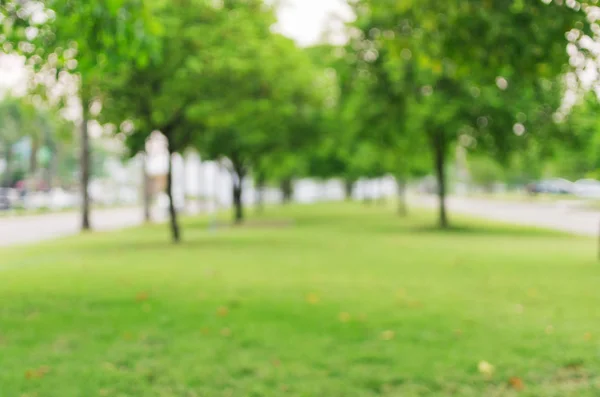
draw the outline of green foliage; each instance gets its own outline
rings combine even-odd
[[[598,114],[600,106],[596,92],[590,92],[577,102],[566,119],[560,126],[565,139],[553,148],[552,157],[546,161],[557,176],[574,179],[597,176],[600,169],[600,124],[598,120]]]
[[[43,65],[50,63],[59,70],[64,69],[80,74],[84,80],[97,83],[102,79],[105,70],[120,64],[125,60],[145,64],[150,56],[155,55],[156,47],[155,36],[161,32],[161,27],[152,16],[151,3],[144,0],[99,0],[80,2],[75,2],[68,0],[49,0],[44,2],[30,1],[7,1],[3,14],[4,19],[3,24],[5,32],[3,40],[8,46],[28,57],[29,60],[39,71]]]
[[[478,156],[474,157],[470,157],[468,162],[471,181],[476,185],[490,191],[493,189],[494,184],[502,182],[505,180],[505,174],[503,169],[499,163],[488,157]]]
[[[46,109],[35,106],[26,98],[7,97],[0,101],[0,150],[3,157],[8,157],[12,166],[16,159],[11,154],[13,146],[20,141],[29,140],[31,147],[31,155],[35,158],[23,159],[14,164],[25,173],[34,173],[36,169],[31,169],[31,164],[37,165],[38,150],[42,147],[46,148],[48,161],[40,166],[48,168],[50,160],[55,154],[56,145],[63,143],[68,145],[73,142],[73,125],[58,115],[57,109],[50,108]]]

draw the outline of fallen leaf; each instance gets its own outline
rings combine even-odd
[[[50,370],[51,369],[47,366],[42,366],[36,369],[28,370],[27,370],[25,374],[26,379],[36,379],[43,378]]]
[[[39,312],[37,311],[33,311],[25,318],[29,321],[30,321],[34,320],[39,317]]]
[[[495,370],[495,368],[493,365],[486,361],[483,360],[478,363],[478,371],[482,374],[488,378],[492,376]]]
[[[381,339],[388,341],[393,339],[395,336],[395,332],[391,330],[386,330],[381,333]]]
[[[523,381],[521,378],[517,377],[511,377],[509,380],[509,385],[514,389],[518,391],[519,391],[523,390],[525,386]]]
[[[454,331],[455,335],[455,336],[459,337],[463,335],[463,331],[461,329],[457,329]]]
[[[346,312],[343,312],[339,314],[339,320],[344,323],[349,322],[351,320],[351,316],[350,314]]]
[[[129,332],[125,332],[123,335],[123,339],[127,340],[125,341],[129,341],[133,340],[133,334]]]
[[[551,334],[554,332],[554,327],[552,325],[548,325],[545,330],[546,334],[550,335]]]
[[[320,301],[320,297],[315,293],[309,293],[306,298],[307,302],[310,304],[314,305],[319,303]]]
[[[148,300],[149,298],[149,296],[148,292],[144,291],[140,292],[136,295],[136,301],[139,302],[143,302]]]
[[[225,328],[221,330],[221,335],[225,337],[227,337],[231,336],[232,333],[230,329],[229,328]]]
[[[278,359],[273,359],[273,361],[272,362],[275,367],[279,367],[281,365],[281,361]]]
[[[209,335],[210,333],[210,329],[206,327],[204,327],[201,329],[201,333],[204,335]]]
[[[593,337],[592,333],[590,332],[586,332],[584,335],[584,339],[587,341],[591,341]]]
[[[411,300],[406,304],[411,308],[418,308],[422,307],[422,303],[420,301],[416,300]]]
[[[220,307],[217,311],[217,313],[220,317],[224,317],[228,315],[229,314],[229,310],[228,308],[223,306],[224,307]]]

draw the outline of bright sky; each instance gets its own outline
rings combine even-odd
[[[324,32],[328,30],[333,30],[332,38],[337,42],[344,39],[341,33],[340,19],[346,21],[352,19],[352,13],[348,5],[345,0],[282,0],[282,4],[279,12],[279,31],[284,34],[295,39],[299,45],[305,46],[317,43],[321,39]]]

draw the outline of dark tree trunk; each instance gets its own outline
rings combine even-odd
[[[142,152],[142,187],[144,218],[145,222],[149,224],[152,220],[151,213],[151,191],[150,180],[149,176],[147,172],[147,154]]]
[[[234,224],[238,225],[242,223],[244,219],[243,200],[243,184],[244,178],[246,174],[245,169],[241,161],[237,157],[233,157],[232,160],[233,166],[232,173],[233,187],[232,191],[233,195],[234,220]]]
[[[91,158],[88,125],[88,112],[89,103],[84,97],[82,101],[83,112],[83,116],[81,130],[81,146],[80,169],[81,179],[80,177],[81,193],[82,197],[81,214],[82,230],[86,231],[91,229],[90,220],[90,200],[88,192],[88,189],[90,177],[90,170]]]
[[[345,198],[347,201],[351,201],[353,197],[354,187],[354,180],[348,179],[347,178],[344,182]]]
[[[233,193],[234,215],[234,223],[237,225],[242,224],[244,219],[243,206],[242,197],[243,191],[242,184],[241,180],[237,182],[239,183],[233,182]]]
[[[293,186],[292,179],[290,178],[286,178],[281,182],[280,187],[282,194],[283,199],[283,203],[286,204],[290,203],[292,201],[293,191]]]
[[[168,167],[167,176],[166,193],[168,197],[169,205],[170,226],[171,230],[172,240],[175,244],[179,243],[181,239],[179,224],[178,223],[177,210],[175,206],[173,194],[173,184],[172,161],[172,154],[173,153],[169,152]]]
[[[397,183],[398,187],[398,214],[403,217],[407,216],[408,214],[408,208],[406,196],[406,183],[403,179],[399,178],[396,178]]]
[[[3,185],[4,188],[9,188],[11,187],[12,177],[12,171],[11,167],[12,159],[12,148],[11,146],[8,142],[6,147],[5,154],[5,162],[6,164],[4,172]]]
[[[264,196],[266,179],[264,173],[258,172],[256,176],[256,208],[258,213],[264,212]]]
[[[447,149],[447,143],[443,132],[436,131],[432,138],[432,142],[434,154],[434,163],[437,182],[437,186],[439,202],[439,226],[443,229],[449,228],[446,206],[446,185],[445,164]]]

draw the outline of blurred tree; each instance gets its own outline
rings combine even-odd
[[[216,90],[215,85],[211,88],[205,76],[200,76],[196,68],[204,66],[212,61],[212,47],[219,36],[211,36],[211,30],[219,19],[221,11],[205,0],[192,0],[172,3],[163,2],[155,10],[155,15],[164,31],[158,38],[160,53],[145,64],[121,65],[102,86],[103,110],[99,117],[102,122],[117,125],[115,132],[124,138],[130,157],[145,152],[147,140],[153,132],[159,131],[166,139],[169,156],[165,192],[169,199],[169,222],[172,240],[176,243],[182,239],[173,194],[172,158],[174,153],[181,153],[193,143],[192,137],[201,130],[200,124],[191,124],[186,116],[191,105],[206,95],[208,89]]]
[[[190,113],[192,120],[205,126],[205,133],[199,136],[196,147],[206,158],[217,159],[224,157],[228,159],[227,165],[233,181],[234,222],[239,223],[243,221],[243,180],[255,167],[259,174],[265,171],[265,156],[279,157],[283,153],[300,150],[314,134],[313,123],[320,101],[318,82],[309,58],[295,46],[292,40],[270,32],[270,27],[275,21],[273,10],[257,2],[229,2],[231,6],[236,6],[236,13],[229,15],[221,29],[227,32],[225,41],[220,40],[215,55],[220,61],[211,67],[203,66],[203,73],[216,83],[230,87],[227,91],[207,96],[193,106]]]
[[[551,123],[553,110],[557,108],[561,97],[552,96],[557,90],[558,77],[564,72],[569,59],[565,49],[567,42],[565,35],[570,29],[588,26],[585,13],[577,2],[567,3],[514,0],[509,7],[503,0],[477,1],[452,0],[444,4],[444,13],[439,13],[439,2],[431,0],[419,1],[395,1],[354,0],[352,4],[357,15],[354,36],[358,38],[354,53],[357,59],[370,63],[381,61],[389,84],[406,100],[404,110],[412,128],[404,129],[405,133],[425,134],[432,154],[440,199],[439,225],[447,228],[448,222],[445,203],[446,191],[446,164],[449,151],[459,136],[468,135],[477,143],[479,148],[499,157],[505,157],[523,134],[541,121]]]
[[[552,157],[543,159],[545,163],[549,163],[549,167],[554,175],[574,180],[590,177],[600,177],[600,123],[597,117],[600,108],[600,104],[597,92],[589,91],[576,102],[565,119],[559,124],[563,134],[567,138],[552,147]]]
[[[147,0],[122,0],[74,2],[69,0],[50,0],[42,2],[32,0],[6,1],[2,11],[5,27],[4,44],[25,55],[36,72],[48,65],[56,71],[66,70],[78,76],[78,93],[82,108],[81,119],[81,156],[82,230],[90,230],[88,188],[90,177],[90,147],[88,129],[88,123],[90,119],[90,108],[99,94],[98,87],[109,71],[117,69],[125,63],[147,64],[152,56],[156,55],[156,42],[153,36],[162,30],[160,24],[153,17]]]
[[[16,98],[8,97],[0,102],[0,146],[2,150],[5,166],[3,174],[2,187],[11,187],[12,183],[13,147],[22,137],[22,126],[24,119],[21,104]]]
[[[468,161],[470,175],[472,183],[490,193],[493,192],[494,186],[497,183],[504,181],[505,175],[503,168],[498,162],[488,156],[479,156],[471,156]]]

